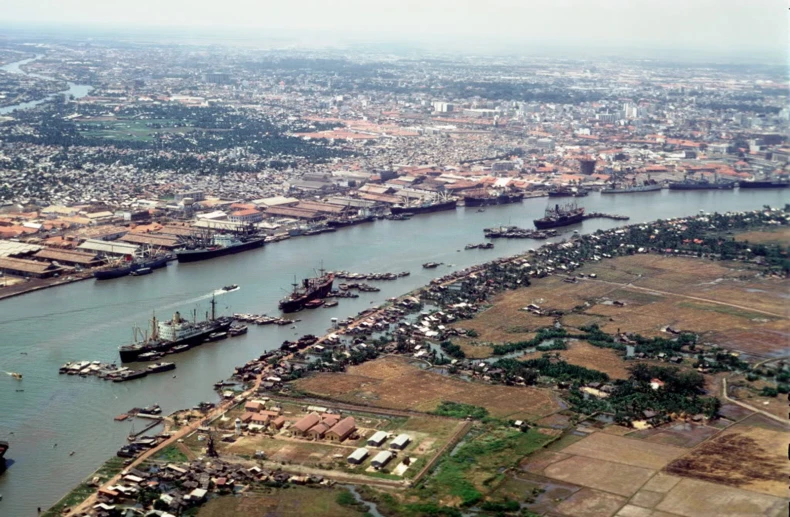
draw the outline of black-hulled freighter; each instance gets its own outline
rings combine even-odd
[[[457,207],[457,202],[454,198],[450,200],[442,200],[422,203],[398,205],[390,207],[391,214],[396,215],[408,213],[411,214],[418,214],[431,213],[439,211],[453,210]]]
[[[577,207],[575,203],[571,203],[563,206],[557,204],[553,207],[547,208],[543,218],[532,221],[537,229],[546,229],[560,227],[582,222],[584,218],[584,207]]]
[[[158,254],[147,254],[141,257],[136,257],[128,256],[111,267],[94,272],[94,277],[98,280],[104,280],[117,278],[126,276],[140,269],[147,268],[151,270],[161,268],[167,266],[168,261],[176,259],[174,255],[170,253],[160,253]]]
[[[287,297],[281,300],[279,304],[279,308],[282,312],[287,313],[296,312],[303,309],[307,303],[313,300],[323,299],[331,293],[334,276],[331,272],[325,274],[322,268],[320,276],[312,278],[303,279],[302,284],[294,284],[293,292]]]
[[[176,251],[176,257],[179,262],[191,262],[200,261],[263,247],[265,243],[264,237],[246,236],[237,237],[233,235],[225,234],[217,234],[209,239],[205,239],[188,245],[184,248]]]
[[[180,352],[201,344],[207,340],[212,334],[219,332],[226,332],[231,326],[232,318],[226,317],[215,318],[215,308],[216,302],[212,299],[212,311],[210,319],[200,322],[193,322],[183,319],[177,311],[171,320],[159,321],[154,317],[152,321],[152,338],[119,347],[121,361],[125,363],[143,360],[142,354],[163,354]]]
[[[515,203],[520,202],[524,199],[524,193],[512,193],[502,192],[494,195],[484,191],[483,192],[477,191],[464,195],[464,206],[469,207],[489,206]]]

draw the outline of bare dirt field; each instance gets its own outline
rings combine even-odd
[[[682,448],[623,437],[598,432],[563,449],[563,453],[583,456],[648,469],[658,470],[688,451]]]
[[[665,470],[671,474],[731,486],[775,496],[786,496],[787,492],[786,482],[790,471],[790,466],[780,452],[786,448],[788,433],[741,424],[737,424],[668,465]]]
[[[551,464],[543,470],[543,475],[555,479],[628,497],[632,495],[655,474],[654,470],[598,459],[580,456],[571,456],[571,457]]]
[[[322,373],[301,379],[294,383],[297,389],[319,396],[351,403],[398,409],[408,409],[427,412],[434,410],[442,401],[451,401],[486,407],[492,416],[503,418],[537,419],[557,411],[559,405],[550,390],[529,387],[525,388],[472,383],[421,369],[402,357],[389,356],[350,367],[347,373]]]
[[[565,515],[583,517],[608,517],[614,515],[627,499],[615,495],[585,488],[577,492],[557,506],[555,509]]]
[[[567,350],[560,350],[552,351],[552,353],[558,353],[567,363],[588,367],[606,373],[613,379],[627,379],[629,374],[626,368],[626,364],[615,350],[595,347],[584,341],[575,341],[569,341]],[[535,352],[523,355],[522,359],[540,358],[544,352]]]
[[[655,506],[656,510],[686,517],[714,517],[775,516],[786,515],[786,501],[782,498],[770,496],[690,479],[683,479],[671,490],[664,497],[662,501]]]
[[[694,447],[721,431],[716,428],[692,423],[680,422],[676,422],[656,428],[653,428],[641,431],[634,432],[629,434],[629,438],[642,438],[649,442],[688,448]]]

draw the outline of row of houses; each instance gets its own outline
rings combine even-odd
[[[321,414],[312,412],[295,422],[289,429],[294,436],[307,437],[315,440],[326,439],[333,442],[340,442],[352,436],[357,430],[355,419],[350,416],[341,419],[339,415],[332,413],[325,413]]]

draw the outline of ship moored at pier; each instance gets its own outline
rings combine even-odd
[[[290,295],[283,299],[279,303],[279,308],[282,312],[287,313],[296,312],[305,308],[306,304],[311,301],[326,298],[332,290],[332,286],[334,279],[334,275],[321,269],[320,275],[316,277],[303,279],[301,284],[293,283],[293,290]]]
[[[216,301],[212,297],[211,304],[212,308],[210,318],[200,322],[185,320],[178,311],[171,319],[164,321],[157,321],[156,317],[152,317],[151,336],[131,344],[119,347],[120,358],[123,363],[141,360],[153,360],[165,354],[180,352],[201,344],[217,333],[227,332],[233,320],[229,317],[216,317],[215,312]]]
[[[584,219],[584,207],[579,207],[574,203],[570,203],[565,205],[556,204],[554,207],[550,207],[546,209],[544,217],[533,221],[535,227],[541,230],[565,226],[582,222]]]

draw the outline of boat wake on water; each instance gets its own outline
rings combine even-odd
[[[126,306],[130,306],[128,301],[111,304],[104,304],[60,311],[55,311],[26,317],[22,317],[6,320],[0,320],[0,326],[27,320],[36,320],[58,316],[91,312],[100,308]],[[185,300],[180,299],[181,296],[193,294],[189,293],[176,294],[137,300],[140,304],[179,298],[179,299],[162,307],[165,309],[175,307],[179,305],[193,303],[209,299],[213,296],[220,296],[240,289],[237,285],[234,289],[228,290],[221,288],[199,296]]]

